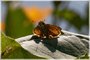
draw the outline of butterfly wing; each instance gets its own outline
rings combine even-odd
[[[41,35],[41,31],[39,27],[40,26],[38,26],[34,28],[33,33],[36,35],[40,36]]]
[[[49,35],[55,36],[59,36],[57,35],[61,34],[61,28],[57,26],[48,24],[46,24],[47,27],[49,31]]]
[[[43,31],[40,26],[37,26],[33,31],[33,32],[36,36],[44,38],[44,37],[49,38],[54,38],[61,34],[61,28],[57,26],[48,24],[45,24],[45,26],[43,26],[47,28],[43,28],[45,31],[46,32],[41,32]],[[46,29],[47,30],[45,30],[45,29]]]

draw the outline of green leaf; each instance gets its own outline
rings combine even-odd
[[[41,59],[41,57],[38,57],[33,55],[29,52],[25,50],[12,38],[5,36],[2,32],[1,37],[1,58],[3,59],[7,58],[5,59],[12,59],[12,58],[16,59],[21,58],[22,59],[24,58],[29,59],[27,58],[36,59]]]
[[[32,34],[32,31],[34,27],[31,21],[29,21],[27,17],[25,15],[22,8],[18,8],[14,9],[10,7],[7,5],[8,9],[7,8],[6,21],[6,26],[5,30],[6,28],[5,33],[6,35],[12,37],[13,38],[17,38],[28,35]],[[10,4],[10,3],[9,2],[9,4]]]

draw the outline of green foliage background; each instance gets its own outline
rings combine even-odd
[[[1,2],[4,3],[6,5],[7,9],[6,12],[7,10],[6,14],[7,12],[5,22],[6,29],[5,27],[5,33],[8,37],[9,36],[13,38],[17,38],[28,35],[32,34],[32,30],[34,29],[34,24],[31,22],[30,21],[26,16],[25,13],[24,13],[22,8],[20,7],[16,8],[12,8],[11,4],[13,3],[10,1],[3,2],[5,1]],[[72,26],[76,28],[78,32],[81,32],[83,26],[87,26],[89,29],[89,5],[88,7],[89,3],[87,4],[86,13],[87,13],[85,18],[83,18],[76,12],[70,9],[69,10],[66,6],[63,10],[62,7],[62,6],[66,4],[66,2],[69,3],[67,1],[63,2],[65,1],[52,1],[53,7],[54,5],[54,10],[52,15],[53,17],[52,16],[53,20],[52,18],[52,24],[57,25],[58,22],[60,22],[61,24],[62,20],[63,20],[67,22],[68,22],[68,24],[66,28],[66,30],[69,30]],[[86,34],[88,34],[87,32]]]
[[[5,31],[6,35],[7,35],[13,38],[19,38],[19,37],[28,35],[32,33],[33,27],[34,27],[32,23],[28,20],[27,19],[23,11],[22,12],[22,8],[18,8],[14,10],[14,9],[11,8],[10,3],[12,2],[6,2],[6,4],[8,8],[7,7],[6,21],[6,26]]]

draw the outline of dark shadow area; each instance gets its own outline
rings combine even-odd
[[[80,55],[77,54],[79,53],[77,52],[73,49],[69,47],[61,46],[57,46],[57,48],[56,49],[66,54],[68,54],[76,57]],[[76,52],[76,53],[75,54],[75,52]]]
[[[46,46],[51,52],[55,52],[56,50],[56,49],[58,42],[57,38],[47,39],[48,38],[43,38],[43,39],[36,36],[32,36],[30,40],[34,40],[35,42],[35,43],[39,44],[39,42],[43,42],[41,43],[45,45],[43,46]]]
[[[30,40],[34,40],[35,42],[35,43],[39,44],[40,41],[41,43],[41,39],[40,38],[36,36],[32,36]]]
[[[51,52],[55,52],[56,50],[56,49],[58,42],[57,38],[52,38],[54,39],[43,39],[42,44],[43,42],[44,46],[46,46]]]

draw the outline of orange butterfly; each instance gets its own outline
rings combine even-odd
[[[64,33],[60,30],[63,30],[59,27],[54,25],[46,24],[44,22],[40,21],[33,31],[35,37],[36,36],[40,38],[46,38],[51,39],[52,38],[56,38],[60,35]]]

